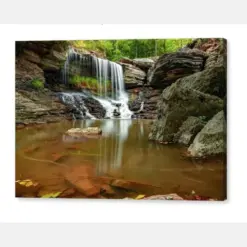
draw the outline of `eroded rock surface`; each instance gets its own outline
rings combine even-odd
[[[225,153],[226,151],[226,125],[223,111],[221,111],[215,115],[196,136],[193,142],[188,149],[188,151],[192,157],[200,157],[218,154]]]

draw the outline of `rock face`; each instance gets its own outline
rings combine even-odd
[[[26,91],[22,91],[16,92],[16,124],[24,127],[26,124],[50,122],[55,122],[64,119],[69,118],[69,112],[67,108],[62,104],[56,101],[56,100],[52,93],[48,89],[47,91],[39,92],[31,91],[33,92]]]
[[[200,157],[224,153],[226,152],[226,125],[223,111],[221,111],[215,115],[196,136],[193,142],[188,149],[188,151],[192,157]]]
[[[204,63],[207,57],[205,53],[199,50],[190,50],[188,51],[165,54],[159,58],[155,64],[149,69],[147,76],[147,81],[150,86],[161,88],[164,88],[170,85],[178,79],[185,76],[201,71],[204,67]]]
[[[153,67],[151,66],[155,63],[154,62],[152,59],[148,58],[135,58],[137,59],[133,59],[133,64],[143,70],[147,72],[150,67]]]
[[[129,109],[134,112],[133,118],[154,119],[157,117],[157,102],[161,93],[162,93],[162,90],[150,88],[151,87],[142,87],[132,90],[128,90],[129,95],[131,96],[130,98],[129,105]],[[133,100],[132,98],[133,95]]]
[[[193,56],[200,57],[204,60],[200,71],[193,71],[193,66],[191,67],[193,74],[179,78],[171,85],[165,88],[158,102],[157,118],[153,123],[148,139],[162,142],[175,143],[179,143],[187,145],[191,144],[190,149],[192,156],[200,156],[214,154],[210,151],[212,145],[205,142],[205,146],[203,150],[209,149],[209,151],[196,151],[202,137],[198,140],[198,136],[202,131],[198,134],[201,129],[205,129],[207,125],[203,127],[215,114],[222,111],[225,120],[226,118],[226,56],[226,44],[219,39],[217,45],[210,39],[207,45],[207,38],[199,43],[195,42],[189,46],[185,47],[172,58],[175,58],[168,63],[167,59],[173,56],[162,56],[155,65],[156,67],[159,62],[161,67],[154,70],[152,82],[154,82],[155,74],[162,77],[172,63],[176,69],[178,64],[174,64],[178,57],[185,53],[192,56],[189,65],[193,64]],[[222,148],[222,141],[215,149],[218,154]],[[218,129],[214,129],[216,125],[209,124],[217,133]],[[197,146],[190,143],[196,140]],[[163,65],[167,64],[162,70],[162,58],[163,60]],[[223,121],[220,117],[221,125]],[[186,60],[180,59],[184,62]],[[199,49],[205,47],[201,50]],[[194,63],[198,65],[199,63]]]
[[[205,123],[200,118],[196,117],[191,117],[190,115],[183,123],[179,129],[179,130],[174,136],[173,142],[177,142],[180,144],[188,145],[191,144],[191,143],[198,132],[204,127]]]
[[[201,91],[202,92],[217,96],[222,98],[225,96],[226,92],[226,63],[223,56],[213,53],[208,58],[205,65],[205,69],[203,71],[195,73],[189,76],[179,79],[178,82],[179,83],[184,87]]]
[[[125,86],[127,89],[130,88],[134,88],[143,85],[146,79],[146,74],[144,71],[137,67],[133,65],[124,63],[119,63],[123,66],[124,76]]]
[[[163,142],[173,142],[174,136],[178,131],[183,122],[190,116],[196,116],[194,117],[205,116],[206,118],[210,118],[218,112],[223,109],[223,100],[215,96],[203,93],[197,90],[189,89],[182,86],[177,82],[164,90],[161,96],[158,107],[158,114],[157,119],[152,126],[151,131],[149,135],[149,139],[158,141]]]
[[[104,118],[106,113],[106,111],[104,107],[96,100],[89,94],[80,94],[76,93],[72,94],[60,93],[55,94],[57,95],[58,99],[66,105],[73,116],[74,118],[79,119],[84,119],[88,118],[87,115],[87,111],[92,115],[97,118]]]
[[[46,72],[52,72],[56,74],[60,69],[66,59],[67,42],[61,41],[50,41],[52,42],[47,41],[41,42],[43,41],[18,42],[17,40],[16,45],[16,53],[17,57],[16,62],[16,81],[17,87],[19,83],[24,83],[33,79],[38,79],[44,82],[45,80],[45,76]]]

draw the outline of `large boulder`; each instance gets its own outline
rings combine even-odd
[[[133,59],[133,64],[140,68],[141,69],[145,71],[147,71],[154,63],[154,61],[152,59],[148,58],[135,58],[137,59]]]
[[[130,88],[134,88],[143,85],[146,79],[146,74],[144,71],[137,67],[133,65],[124,63],[119,63],[123,66],[124,74],[124,79],[125,85],[127,89]]]
[[[174,136],[174,140],[173,140],[176,144],[176,142],[180,144],[187,145],[191,144],[197,133],[204,127],[205,123],[202,119],[198,117],[194,117],[190,116],[185,120],[179,129],[179,130]]]
[[[188,149],[189,154],[194,157],[200,157],[212,155],[221,154],[226,152],[226,124],[223,111],[220,111],[208,122],[202,130],[198,133],[193,142]]]
[[[154,87],[164,88],[170,85],[178,79],[203,70],[205,61],[207,57],[205,53],[199,50],[192,50],[188,49],[185,51],[165,54],[160,57],[157,61],[149,70],[147,76],[147,80],[148,84]]]
[[[190,89],[194,89],[206,93],[218,96],[218,97],[223,98],[226,94],[226,80],[227,76],[226,71],[226,61],[223,55],[220,55],[216,53],[215,53],[210,54],[210,55],[206,61],[204,70],[182,78],[178,79],[178,83],[183,87]]]
[[[174,136],[178,131],[183,122],[190,116],[198,117],[203,116],[207,119],[209,119],[215,115],[218,112],[223,109],[223,100],[218,97],[203,93],[197,90],[189,89],[180,85],[178,81],[169,87],[164,90],[161,96],[161,98],[158,104],[158,119],[153,123],[149,137],[150,140],[154,140],[162,142],[173,142]]]

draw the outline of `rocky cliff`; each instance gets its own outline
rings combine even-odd
[[[156,84],[160,83],[165,88],[158,100],[157,118],[152,125],[149,137],[150,140],[158,141],[164,143],[180,143],[188,145],[193,142],[188,151],[192,156],[205,156],[225,152],[223,144],[226,141],[222,139],[225,135],[225,123],[222,118],[217,117],[220,111],[226,117],[226,74],[227,70],[226,65],[226,41],[221,39],[198,39],[177,53],[170,55],[163,55],[152,68],[153,76],[148,84]],[[167,79],[167,72],[170,68],[177,69],[176,64],[179,69],[189,66],[188,75],[182,73],[175,81]],[[184,60],[184,52],[191,55]],[[217,143],[217,150],[214,145],[209,142],[211,141]],[[173,56],[174,60],[170,60]]]

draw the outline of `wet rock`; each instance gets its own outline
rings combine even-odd
[[[174,139],[173,142],[182,144],[187,145],[191,144],[197,133],[204,127],[205,123],[204,121],[197,117],[193,117],[189,116],[183,123],[179,129],[179,131],[174,135]]]
[[[226,151],[226,125],[223,111],[221,111],[215,115],[196,136],[193,142],[188,149],[189,154],[193,157],[200,157],[219,154],[227,152]]]
[[[208,119],[212,118],[216,113],[223,109],[223,100],[218,97],[211,95],[203,93],[197,90],[189,89],[180,85],[178,81],[177,81],[163,91],[160,100],[158,104],[158,119],[153,123],[149,137],[150,140],[154,140],[162,142],[173,142],[174,135],[178,132],[183,122],[190,116],[196,116],[194,117],[204,116]]]
[[[29,147],[23,150],[24,153],[28,154],[33,153],[39,150],[41,148],[38,146],[32,146],[30,147]]]
[[[83,194],[89,197],[98,195],[100,192],[100,188],[94,185],[92,181],[89,179],[88,178],[76,180],[70,179],[70,178],[68,175],[66,178],[66,181],[70,183],[70,185],[74,187],[77,190]]]
[[[65,133],[73,136],[77,135],[75,136],[80,135],[78,136],[83,135],[98,135],[102,134],[102,130],[98,127],[89,127],[85,128],[74,128],[70,129]]]
[[[115,179],[111,182],[111,186],[127,190],[132,191],[134,191],[140,193],[151,193],[149,192],[157,193],[158,191],[160,192],[163,190],[159,187],[150,185],[151,184],[146,184],[133,181],[131,181],[120,179]]]
[[[183,198],[178,195],[173,193],[173,194],[160,195],[156,195],[143,198],[143,200],[184,200]]]
[[[100,186],[101,188],[101,192],[104,194],[111,196],[115,195],[116,193],[111,186],[107,184],[104,184]]]
[[[73,196],[76,192],[77,191],[73,188],[69,188],[65,190],[59,195],[59,198],[69,198],[73,197]]]
[[[52,155],[52,161],[60,163],[66,161],[69,157],[69,155],[59,154],[55,154],[57,153],[53,154]]]
[[[100,193],[100,188],[93,178],[95,172],[92,165],[84,165],[80,166],[76,166],[71,168],[64,176],[66,182],[71,186],[84,195],[89,197],[97,195]]]

